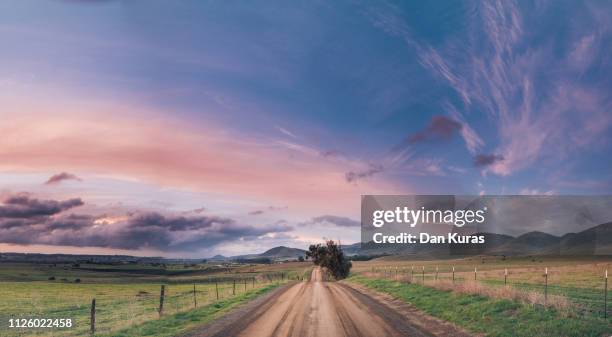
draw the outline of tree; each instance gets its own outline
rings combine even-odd
[[[304,257],[303,256],[299,256],[298,261],[300,262],[304,262]]]
[[[311,258],[315,264],[328,269],[335,279],[341,279],[346,278],[349,274],[352,264],[345,256],[340,246],[332,240],[327,241],[325,246],[320,244],[314,245],[310,245],[309,250],[306,252],[306,256]]]

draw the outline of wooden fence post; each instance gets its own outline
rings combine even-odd
[[[508,272],[507,268],[505,268],[504,279],[504,285],[507,285],[507,280]]]
[[[255,277],[252,277],[252,287],[255,288]]]
[[[236,287],[236,281],[234,278],[233,283],[233,288],[232,295],[235,295]]]
[[[474,270],[474,281],[478,280],[477,279],[477,267],[475,267]]]
[[[163,314],[163,309],[165,293],[165,285],[161,285],[160,294],[159,311],[159,316],[162,316]]]
[[[90,328],[91,334],[94,334],[95,330],[96,318],[96,299],[94,298],[91,303],[90,320]]]
[[[605,278],[604,297],[604,318],[608,319],[607,318],[607,302],[608,284],[608,271],[606,268],[605,273]]]
[[[545,295],[544,304],[546,307],[547,301],[547,293],[548,277],[548,271],[546,266],[545,268],[545,275],[544,273],[545,281]]]
[[[197,303],[196,290],[196,286],[194,283],[193,288],[193,296],[194,304],[194,308],[197,308]]]
[[[425,269],[423,265],[422,268],[422,281],[424,285],[425,279]]]
[[[411,282],[413,282],[414,274],[414,266],[411,266]]]
[[[454,284],[455,281],[455,268],[453,265],[452,270],[452,280]]]
[[[245,277],[244,282],[244,290],[246,293],[247,289],[247,280]]]
[[[436,269],[435,280],[439,279],[438,278],[438,266],[436,266]]]
[[[217,300],[219,300],[219,293],[218,286],[218,282],[216,279],[215,281],[216,297]]]

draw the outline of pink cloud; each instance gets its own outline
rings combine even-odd
[[[20,115],[12,114],[11,122],[0,125],[0,132],[4,135],[0,142],[0,170],[29,171],[60,171],[67,167],[80,172],[128,178],[161,185],[227,195],[240,199],[255,199],[272,204],[283,204],[298,212],[332,212],[336,214],[352,215],[359,206],[359,195],[367,193],[398,193],[400,188],[381,178],[371,179],[358,185],[346,184],[344,172],[361,168],[361,164],[341,157],[331,162],[320,157],[320,151],[298,144],[251,138],[213,124],[195,126],[188,123],[162,117],[152,112],[141,113],[124,107],[105,104],[79,104],[75,106],[63,104],[41,105],[19,102]],[[14,109],[8,107],[6,114]]]

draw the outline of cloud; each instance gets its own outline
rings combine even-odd
[[[45,183],[45,185],[49,185],[58,184],[63,181],[66,180],[74,180],[81,181],[81,179],[75,175],[70,173],[65,172],[61,172],[63,173],[56,174],[50,177]]]
[[[279,207],[275,206],[270,206],[264,209],[255,210],[248,213],[250,215],[260,215],[266,212],[271,211],[285,210],[289,208],[286,206]]]
[[[493,154],[479,154],[474,157],[474,165],[477,167],[484,167],[489,166],[497,162],[505,160],[503,159],[505,158],[501,155]]]
[[[309,221],[301,224],[302,226],[325,225],[331,225],[339,227],[361,227],[361,222],[345,217],[330,215],[321,215],[323,216],[314,217]]]
[[[346,181],[350,183],[365,178],[371,177],[376,174],[381,172],[385,169],[382,165],[378,164],[370,164],[368,168],[362,171],[350,171],[346,173],[345,172],[345,177]]]
[[[76,198],[63,201],[49,200],[42,200],[31,198],[25,193],[7,197],[0,205],[0,218],[24,218],[24,219],[37,217],[54,215],[64,211],[84,204],[80,198]]]
[[[199,214],[207,210],[206,209],[205,207],[201,207],[199,208],[193,209],[192,212]]]
[[[445,108],[453,118],[462,124],[461,128],[460,133],[466,145],[466,147],[471,154],[475,154],[484,144],[483,140],[473,128],[466,122],[464,117],[462,113],[453,105],[448,102],[444,104]]]
[[[11,125],[0,124],[0,133],[5,135],[0,151],[0,170],[61,170],[66,167],[83,172],[94,172],[99,175],[119,176],[165,187],[184,188],[197,192],[215,193],[236,198],[264,200],[268,204],[285,204],[295,211],[326,213],[334,211],[344,212],[352,208],[352,195],[374,190],[398,191],[397,185],[382,179],[364,182],[358,186],[347,184],[344,178],[345,172],[360,169],[362,162],[343,157],[332,160],[322,160],[320,150],[286,141],[282,142],[262,136],[228,131],[218,125],[208,124],[201,126],[168,116],[163,117],[155,111],[134,109],[139,112],[128,113],[125,109],[106,102],[80,102],[87,113],[78,113],[75,108],[56,101],[20,102],[8,103],[8,112],[14,106],[30,105],[23,114],[11,117]],[[62,116],[49,117],[52,110],[61,110]],[[177,129],[181,133],[167,133],[168,126]],[[331,196],[336,200],[332,205],[324,200]],[[150,139],[158,139],[163,134],[163,141],[155,143]],[[113,111],[103,116],[102,111]]]
[[[113,221],[106,221],[107,216],[96,216],[84,214],[62,214],[67,210],[83,204],[80,198],[63,201],[33,199],[23,194],[7,198],[0,207],[0,243],[20,244],[25,245],[34,244],[55,245],[79,247],[97,247],[136,250],[147,248],[162,251],[185,251],[209,248],[225,242],[240,240],[255,240],[261,236],[292,231],[294,227],[281,223],[260,227],[241,224],[230,218],[215,216],[184,216],[163,214],[156,212],[131,212],[126,216],[117,218]]]
[[[322,157],[327,158],[331,158],[340,156],[341,154],[339,151],[335,150],[328,150],[324,151],[321,151],[320,154]]]
[[[439,116],[433,116],[428,126],[423,130],[412,135],[408,139],[408,143],[416,143],[428,141],[447,140],[457,133],[462,129],[462,124],[455,120],[445,116],[437,115]]]
[[[293,133],[285,128],[279,126],[275,127],[282,133],[287,136],[297,139],[298,137]]]
[[[216,224],[225,225],[229,225],[233,224],[233,220],[226,218],[211,216],[183,217],[185,216],[168,217],[152,211],[151,213],[139,214],[132,216],[129,220],[128,225],[133,228],[138,227],[146,228],[149,227],[156,227],[165,228],[171,231],[183,231],[209,228]]]
[[[519,194],[522,195],[543,195],[550,196],[555,194],[556,193],[552,190],[546,191],[542,191],[537,189],[523,188],[520,192]]]
[[[610,71],[609,62],[604,61],[610,53],[609,46],[602,42],[612,36],[608,16],[600,13],[609,12],[609,5],[599,7],[578,3],[571,5],[570,16],[553,16],[556,11],[549,7],[559,5],[551,1],[534,7],[511,1],[491,1],[469,9],[472,19],[467,22],[461,38],[450,38],[434,46],[421,39],[416,39],[409,23],[402,17],[398,8],[381,6],[372,17],[373,24],[391,35],[399,38],[416,51],[422,68],[444,81],[454,90],[462,104],[461,113],[449,111],[450,115],[463,123],[461,134],[470,153],[475,154],[484,144],[474,130],[464,122],[463,115],[484,113],[491,128],[496,129],[494,142],[500,145],[494,150],[505,158],[489,166],[488,171],[503,176],[544,163],[555,165],[565,163],[568,158],[579,156],[585,151],[593,151],[595,145],[610,144],[607,132],[612,125],[610,110],[609,85]],[[554,34],[542,34],[542,23],[554,20],[565,32],[563,40]],[[416,136],[416,140],[427,139],[424,133]],[[456,97],[448,97],[449,101],[456,101]]]

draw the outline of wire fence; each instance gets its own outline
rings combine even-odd
[[[0,283],[0,336],[74,336],[95,335],[105,335],[162,317],[188,311],[251,292],[274,283],[280,284],[293,280],[302,280],[302,276],[280,272],[261,274],[255,276],[226,278],[212,278],[199,280],[195,283],[165,284],[67,284],[43,282],[12,282]],[[35,320],[38,325],[42,319],[48,320],[52,323],[60,319],[70,319],[70,327],[49,329],[40,327],[27,327],[28,322]]]
[[[468,269],[464,267],[460,269],[453,266],[445,266],[441,268],[437,266],[411,265],[387,267],[373,267],[368,271],[362,272],[365,276],[393,280],[404,283],[414,283],[441,289],[508,299],[521,300],[537,306],[554,308],[564,310],[570,310],[577,314],[606,318],[610,317],[610,305],[609,300],[612,294],[608,284],[608,271],[604,270],[585,281],[570,282],[567,280],[582,279],[571,273],[578,273],[582,271],[573,271],[563,268],[557,270],[545,267],[539,268],[511,269],[506,268],[480,271],[475,267]]]

